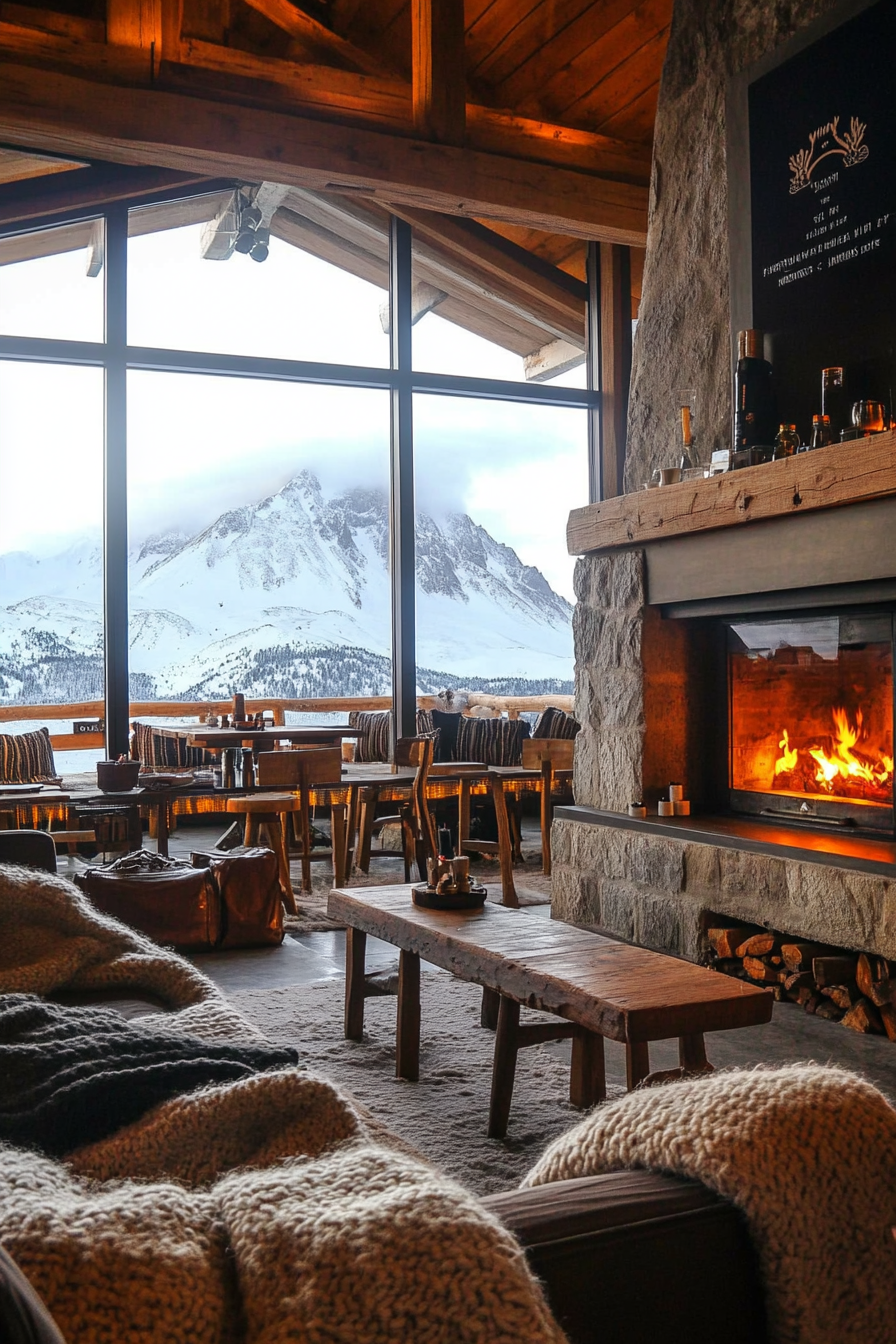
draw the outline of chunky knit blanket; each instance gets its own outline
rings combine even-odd
[[[298,1064],[298,1051],[257,1042],[231,1043],[202,1041],[168,1025],[165,1014],[153,1015],[145,1025],[135,1026],[113,1009],[69,1006],[48,1002],[34,995],[0,994],[0,1140],[58,1157],[111,1135],[163,1102],[205,1085],[250,1077],[254,1073]]]
[[[294,1068],[191,1091],[153,1108],[134,1123],[69,1155],[64,1164],[29,1149],[0,1143],[0,1242],[34,1284],[67,1340],[83,1344],[365,1344],[563,1344],[563,1338],[514,1238],[468,1192],[407,1152],[377,1142],[369,1121],[351,1099],[328,1082]],[[193,1029],[198,1020],[213,1036],[240,1023],[207,980],[183,961],[98,914],[67,882],[44,875],[0,869],[0,990],[38,992],[113,986],[157,994],[173,1009],[164,1020]]]
[[[100,995],[109,991],[153,998],[173,1013],[167,1021],[181,1030],[204,1039],[260,1041],[262,1035],[240,1014],[231,1008],[214,984],[185,960],[95,909],[73,884],[58,876],[0,864],[0,993],[33,993],[48,997],[61,991]]]
[[[699,1179],[744,1210],[759,1255],[766,1288],[770,1334],[777,1344],[817,1344],[825,1338],[843,1344],[896,1341],[896,1244],[891,1230],[896,1224],[896,1112],[877,1089],[855,1074],[807,1063],[769,1070],[719,1072],[698,1080],[639,1091],[601,1107],[551,1145],[524,1181],[526,1186],[628,1168],[645,1168]]]

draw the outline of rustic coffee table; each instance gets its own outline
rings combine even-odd
[[[481,910],[441,912],[414,906],[409,885],[332,890],[327,913],[347,925],[346,960],[345,1037],[359,1041],[363,1034],[366,935],[370,934],[400,948],[396,1060],[396,1075],[415,1082],[419,1078],[420,959],[483,987],[483,1025],[496,1028],[488,1136],[502,1139],[507,1130],[518,1049],[554,1039],[572,1038],[570,1101],[578,1107],[589,1108],[606,1096],[603,1037],[625,1043],[628,1089],[664,1076],[649,1073],[649,1041],[678,1037],[681,1073],[709,1072],[703,1033],[767,1023],[772,1016],[773,996],[769,991],[672,957],[515,909],[487,902]],[[556,1014],[560,1021],[520,1025],[520,1005]]]

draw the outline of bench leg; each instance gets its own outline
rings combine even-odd
[[[706,1055],[704,1037],[702,1033],[695,1033],[679,1037],[679,1058],[681,1069],[688,1073],[704,1073],[713,1071],[713,1067],[709,1062]]]
[[[589,1109],[606,1098],[606,1080],[603,1038],[595,1033],[582,1029],[572,1040],[572,1060],[570,1078],[570,1101],[573,1106],[582,1109]]]
[[[506,1136],[512,1097],[518,1048],[520,1005],[509,998],[501,996],[496,1033],[488,1127],[488,1137],[502,1139]]]
[[[414,1082],[419,1080],[420,1029],[420,957],[416,954],[402,949],[399,959],[399,974],[396,1055],[396,1076]]]
[[[346,961],[344,1034],[347,1039],[359,1041],[363,1038],[363,1023],[364,1017],[366,933],[350,927],[346,931]]]
[[[483,987],[480,1016],[480,1024],[484,1028],[494,1031],[497,1027],[499,1010],[501,1000],[500,995],[497,991]]]
[[[626,1073],[627,1087],[629,1091],[634,1090],[648,1075],[650,1071],[649,1060],[649,1047],[647,1042],[635,1042],[626,1045]]]

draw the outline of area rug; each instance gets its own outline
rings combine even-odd
[[[486,1135],[494,1034],[479,1025],[481,989],[439,972],[425,972],[422,978],[421,1077],[417,1084],[395,1078],[396,999],[392,996],[369,998],[365,1005],[365,1037],[362,1043],[346,1041],[342,1035],[344,983],[341,978],[299,986],[234,992],[228,998],[277,1045],[295,1045],[308,1068],[343,1085],[380,1120],[432,1162],[480,1195],[514,1188],[551,1140],[582,1118],[568,1101],[568,1043],[530,1047],[520,1052],[507,1139],[491,1140]],[[544,1015],[524,1012],[523,1020],[546,1020]],[[610,1089],[611,1096],[623,1093],[619,1087]]]

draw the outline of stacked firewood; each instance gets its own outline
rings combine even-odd
[[[708,936],[714,958],[711,962],[713,969],[771,989],[777,1000],[794,1002],[808,1012],[840,1023],[862,1033],[886,1034],[890,1040],[896,1041],[896,964],[876,955],[851,953],[752,926],[710,927]]]

